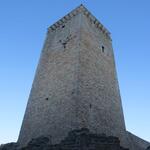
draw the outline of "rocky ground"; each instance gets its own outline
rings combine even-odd
[[[120,142],[118,138],[116,137],[109,136],[103,135],[99,135],[90,133],[88,129],[83,129],[79,130],[75,130],[71,131],[65,139],[61,141],[61,143],[56,145],[52,145],[49,138],[45,137],[41,137],[34,139],[31,140],[26,147],[20,148],[19,149],[19,145],[16,143],[10,143],[3,145],[0,146],[0,150],[129,150],[120,146]],[[148,147],[147,150],[150,150],[150,147]]]

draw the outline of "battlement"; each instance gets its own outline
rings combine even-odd
[[[79,14],[79,13],[83,13],[84,15],[88,17],[91,23],[95,24],[95,27],[102,31],[111,41],[111,35],[110,37],[111,33],[96,19],[97,18],[93,16],[84,6],[85,5],[80,4],[82,5],[79,6],[75,9],[66,15],[58,21],[49,27],[48,30],[53,31],[54,31],[58,28],[63,26],[64,24],[65,23],[73,17]]]

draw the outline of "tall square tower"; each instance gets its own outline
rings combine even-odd
[[[126,132],[124,119],[120,95],[113,53],[112,42],[109,31],[104,26],[82,5],[77,8],[50,27],[48,29],[47,35],[35,76],[28,102],[18,141],[21,145],[25,145],[33,138],[41,136],[51,136],[52,142],[55,143],[59,143],[67,134],[70,130],[83,128],[87,128],[94,133],[100,134],[103,133],[115,136],[120,137],[121,143],[126,144]]]

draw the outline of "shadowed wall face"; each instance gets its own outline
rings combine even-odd
[[[51,136],[53,143],[59,143],[67,134],[70,130],[84,127],[88,128],[95,133],[105,133],[108,135],[112,135],[119,136],[122,140],[125,134],[125,126],[119,90],[115,67],[112,46],[110,37],[105,33],[107,32],[103,27],[100,29],[96,23],[97,20],[94,21],[89,16],[86,9],[81,6],[76,13],[70,13],[69,17],[64,18],[63,23],[57,25],[57,28],[53,29],[54,28],[49,29],[45,43],[43,48],[30,95],[18,141],[21,145],[25,145],[32,139],[43,135],[46,136]]]

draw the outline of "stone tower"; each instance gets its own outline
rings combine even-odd
[[[51,136],[52,142],[55,143],[59,143],[67,134],[70,130],[74,129],[87,128],[94,133],[112,135],[120,137],[122,143],[124,143],[126,136],[126,132],[124,119],[118,83],[115,66],[114,57],[112,46],[112,42],[109,31],[103,26],[82,4],[80,6],[51,26],[48,30],[47,35],[35,76],[28,102],[18,141],[22,145],[26,145],[29,140],[41,136]]]
[[[26,110],[19,138],[19,142],[23,143],[27,143],[31,138],[40,136],[50,134],[54,143],[58,142],[67,135],[68,131],[73,129],[85,127],[96,133],[105,133],[111,135],[118,135],[125,131],[125,126],[121,102],[117,78],[111,39],[108,31],[85,7],[81,5],[49,28],[44,46],[36,73],[29,99]]]

